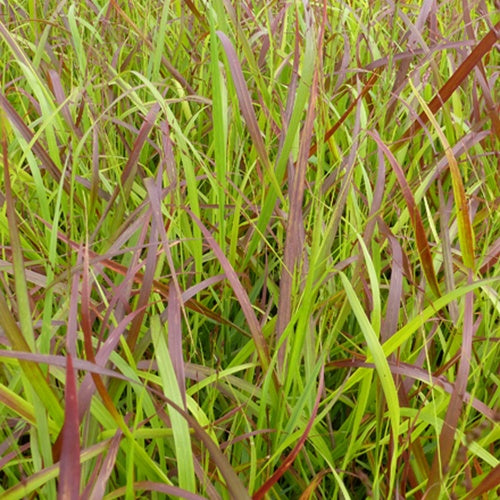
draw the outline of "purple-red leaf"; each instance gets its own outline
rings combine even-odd
[[[470,364],[472,352],[474,308],[474,291],[469,291],[465,298],[465,305],[462,334],[462,340],[460,348],[460,363],[458,369],[455,383],[441,431],[439,439],[439,445],[435,452],[427,485],[427,491],[425,497],[431,500],[439,498],[440,488],[441,484],[450,460],[455,442],[455,435],[462,412],[469,374],[471,368]],[[473,280],[470,275],[469,281]]]
[[[60,463],[60,471],[58,493],[58,500],[76,500],[79,498],[80,482],[80,446],[79,423],[76,380],[71,355],[67,354],[65,398],[65,419],[62,434],[62,439]]]
[[[105,453],[106,453],[105,457],[96,479],[94,487],[88,496],[89,500],[99,500],[103,498],[106,490],[106,485],[115,465],[121,439],[123,434],[119,429],[111,440],[108,448]],[[82,496],[86,495],[85,491]]]
[[[262,332],[260,324],[253,309],[247,293],[239,280],[236,272],[222,250],[206,227],[203,224],[188,208],[187,211],[190,216],[198,226],[215,255],[224,271],[239,302],[240,306],[249,326],[256,347],[257,353],[262,367],[266,372],[270,364],[270,357],[267,344]]]
[[[243,75],[242,69],[235,50],[228,37],[220,31],[216,31],[226,53],[240,107],[241,113],[246,123],[253,142],[258,154],[266,169],[270,168],[270,161],[268,156],[266,147],[264,143],[252,103],[249,91]]]
[[[433,115],[440,109],[462,82],[479,62],[484,55],[489,52],[498,39],[498,32],[500,29],[500,20],[477,45],[438,92],[436,96],[431,101],[428,106]],[[425,110],[424,110],[404,134],[398,143],[398,147],[402,146],[404,142],[414,136],[419,129],[428,122],[429,118]]]
[[[324,386],[324,366],[322,366],[320,372],[318,389],[315,404],[311,416],[303,434],[289,455],[284,460],[280,467],[275,472],[253,496],[253,500],[262,500],[269,490],[283,475],[291,466],[305,443],[312,427],[317,414]]]
[[[395,173],[407,205],[412,225],[414,230],[418,253],[426,279],[437,298],[441,295],[433,266],[432,258],[423,223],[412,192],[401,167],[392,153],[382,140],[377,132],[369,131],[368,133],[373,137],[388,159]]]

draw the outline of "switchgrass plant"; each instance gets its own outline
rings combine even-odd
[[[0,235],[0,497],[5,498],[214,498],[253,499],[366,498],[496,498],[500,481],[499,447],[500,220],[498,68],[498,14],[492,2],[476,0],[422,2],[232,1],[0,1],[1,128]]]

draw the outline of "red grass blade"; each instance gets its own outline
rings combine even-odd
[[[498,494],[498,488],[500,484],[500,465],[498,465],[493,469],[492,469],[482,481],[471,491],[468,494],[465,498],[465,500],[470,500],[477,499],[481,496],[491,491],[493,495]]]
[[[146,45],[149,49],[153,50],[153,44],[148,36],[147,37],[118,4],[117,0],[111,0],[110,5],[117,11],[124,21],[131,29],[131,31],[137,35]],[[162,56],[161,60],[163,65],[172,76],[173,78],[177,80],[186,91],[190,94],[195,95],[195,91],[181,74],[168,60],[166,56]]]
[[[257,151],[262,160],[266,166],[270,164],[265,146],[257,120],[248,88],[243,75],[242,69],[235,50],[229,38],[220,31],[216,32],[222,44],[226,54],[237,95],[238,95],[241,113],[245,121]]]
[[[291,466],[300,451],[304,446],[317,414],[324,386],[324,365],[323,365],[320,372],[318,389],[315,404],[311,416],[302,436],[301,437],[290,454],[286,457],[280,467],[275,472],[253,496],[253,500],[261,500],[271,488],[283,475]]]
[[[435,114],[451,96],[454,92],[486,53],[490,51],[499,38],[498,33],[500,29],[500,20],[477,45],[438,92],[436,96],[431,101],[428,106],[431,112]],[[427,113],[423,111],[403,135],[397,143],[397,147],[401,147],[405,141],[414,136],[429,120]]]
[[[153,288],[154,278],[157,262],[158,231],[156,222],[153,220],[150,225],[149,238],[149,243],[145,263],[145,269],[140,289],[139,296],[136,307],[138,313],[133,319],[127,337],[127,343],[132,353],[133,352],[141,329],[148,304],[151,299],[151,295]],[[149,213],[143,216],[145,227],[149,218]],[[138,247],[137,255],[141,254]],[[133,280],[133,273],[131,277],[131,283]]]
[[[262,332],[260,324],[256,316],[247,293],[240,282],[236,273],[233,267],[209,231],[197,217],[188,209],[186,209],[190,216],[200,229],[223,269],[230,283],[239,302],[248,324],[253,338],[261,365],[264,371],[268,370],[270,363],[270,357],[267,344]]]
[[[91,493],[88,497],[89,500],[101,500],[104,496],[108,480],[115,466],[117,456],[122,436],[122,432],[118,430],[111,440],[101,467],[95,481],[95,485]],[[84,496],[85,492],[81,495]]]
[[[15,359],[22,361],[29,361],[32,368],[36,368],[36,364],[43,364],[51,366],[55,366],[65,368],[67,367],[67,362],[65,357],[60,355],[49,355],[19,351],[14,351],[0,350],[0,359],[4,358]],[[75,359],[73,362],[73,368],[106,377],[113,377],[130,383],[134,381],[119,372],[98,365],[85,360]]]
[[[315,63],[310,96],[306,114],[304,126],[300,134],[300,141],[299,152],[294,171],[291,189],[289,193],[289,217],[284,248],[284,263],[281,274],[277,324],[276,329],[276,342],[278,343],[291,318],[293,280],[294,270],[299,265],[303,252],[304,241],[303,202],[306,183],[306,177],[310,148],[314,130],[315,110],[318,91],[318,74],[320,70],[319,63]],[[283,369],[286,350],[286,345],[284,342],[279,349],[278,362],[280,369]],[[325,19],[324,19],[317,39],[323,40]],[[321,60],[322,47],[320,42],[318,49],[318,61]],[[299,38],[299,28],[296,22],[296,37]],[[314,29],[310,25],[309,30]]]
[[[95,364],[96,362],[93,350],[92,341],[92,325],[90,311],[90,299],[91,291],[89,257],[89,250],[86,244],[83,249],[83,262],[81,300],[81,324],[84,340],[84,349],[87,360]],[[110,413],[119,427],[125,432],[129,431],[114,404],[100,375],[92,371],[91,375],[98,392],[101,397],[106,408]]]
[[[473,333],[474,311],[473,305],[474,299],[474,292],[468,292],[465,298],[465,307],[463,325],[463,336],[460,351],[460,363],[458,369],[456,380],[442,428],[439,440],[439,445],[434,455],[429,478],[428,478],[426,499],[431,500],[438,499],[440,495],[440,488],[449,463],[455,442],[454,437],[461,414],[464,402],[470,369],[470,365],[472,350]]]
[[[441,295],[432,262],[432,258],[423,223],[410,188],[406,180],[403,170],[390,150],[383,142],[377,131],[368,131],[369,135],[373,137],[388,159],[396,175],[408,208],[412,225],[414,230],[418,253],[426,279],[435,295],[438,297]]]
[[[184,305],[182,301],[182,295],[176,272],[175,266],[165,228],[162,223],[161,204],[161,188],[156,185],[152,179],[147,179],[145,183],[148,193],[153,216],[152,229],[155,233],[159,231],[163,247],[172,276],[168,293],[169,298],[167,307],[168,335],[168,347],[169,353],[179,386],[181,396],[185,406],[186,402],[186,391],[184,362],[182,346],[183,345],[181,319]]]
[[[176,498],[190,500],[206,500],[206,497],[201,496],[178,487],[151,481],[140,481],[133,483],[133,489],[137,492],[143,491],[148,492],[159,492],[166,496],[162,498]],[[122,487],[111,492],[113,498],[124,498],[126,495],[127,487]],[[138,498],[148,498],[151,496],[141,495]]]
[[[282,193],[274,173],[271,167],[271,163],[262,136],[247,85],[244,78],[240,63],[235,50],[229,38],[220,31],[216,32],[221,42],[226,54],[238,99],[242,116],[243,116],[256,150],[262,163],[272,182],[277,193]]]
[[[397,239],[391,233],[387,235],[389,240],[392,253],[391,273],[387,303],[386,313],[383,319],[381,327],[381,341],[384,342],[394,334],[397,330],[402,297],[403,297],[403,251]]]
[[[471,223],[469,209],[461,174],[456,159],[443,131],[442,131],[433,114],[423,99],[416,90],[410,80],[409,85],[412,87],[417,98],[424,109],[426,115],[433,125],[444,148],[446,157],[450,171],[453,191],[456,207],[456,213],[458,228],[458,235],[464,264],[468,269],[473,270],[475,266],[474,247],[474,234]]]
[[[80,445],[79,422],[76,380],[71,355],[68,353],[66,368],[65,407],[65,419],[62,434],[62,441],[60,463],[60,471],[58,493],[58,500],[74,500],[79,498],[80,488]]]
[[[33,140],[34,135],[30,128],[26,125],[21,117],[10,103],[3,93],[0,92],[0,109],[3,109],[9,120],[16,128],[25,140],[25,141],[31,145],[31,148],[42,164],[57,182],[61,183],[61,173],[60,171],[48,153],[38,140],[34,141]],[[64,188],[67,194],[73,197],[77,203],[83,206],[82,202],[72,190],[67,178],[65,177],[63,181]],[[0,28],[2,26],[0,22]]]
[[[213,461],[220,471],[226,482],[227,489],[231,498],[239,500],[250,500],[250,497],[245,487],[229,462],[228,458],[221,451],[212,438],[198,422],[183,409],[167,398],[165,398],[166,402],[171,406],[185,418],[196,436],[205,446]],[[168,417],[162,407],[157,408],[159,417],[168,423]]]
[[[107,214],[113,206],[120,193],[123,193],[124,198],[121,201],[120,209],[115,215],[115,219],[121,223],[121,218],[124,207],[127,201],[126,199],[130,193],[137,173],[138,167],[139,156],[157,117],[160,110],[160,105],[156,102],[151,108],[144,119],[133,145],[132,149],[122,173],[120,185],[117,185],[107,205],[104,213]],[[93,233],[96,234],[105,218],[102,217]]]
[[[181,322],[182,304],[174,283],[171,281],[169,299],[167,307],[168,335],[168,348],[172,363],[173,368],[175,372],[181,395],[183,399],[184,405],[186,405],[186,388],[183,349],[182,350],[183,343],[182,326]]]
[[[430,386],[438,386],[450,395],[454,392],[454,385],[443,375],[431,375],[426,368],[421,368],[417,366],[396,360],[395,362],[389,361],[389,366],[393,375],[400,375],[412,380],[421,381]],[[464,401],[480,413],[487,419],[494,421],[498,420],[496,411],[488,406],[484,403],[473,396],[469,392],[465,392],[464,397]],[[349,368],[353,367],[375,369],[374,363],[367,363],[363,360],[351,359],[344,360],[332,361],[327,364],[328,367],[338,367]]]
[[[150,132],[154,125],[160,109],[159,103],[155,103],[151,108],[144,119],[136,139],[134,142],[132,150],[129,156],[121,177],[121,182],[124,187],[135,180],[139,158],[141,152]]]
[[[343,123],[347,118],[355,107],[356,107],[360,100],[362,100],[379,78],[381,70],[376,70],[372,75],[368,81],[365,86],[359,94],[353,101],[335,124],[328,130],[323,139],[323,142],[327,142]],[[313,144],[310,149],[309,153],[309,157],[313,156],[316,153],[318,145],[317,144]]]

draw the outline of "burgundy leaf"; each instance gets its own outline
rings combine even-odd
[[[60,471],[58,491],[58,500],[76,500],[79,498],[80,482],[80,446],[79,423],[76,380],[72,360],[72,356],[68,353],[66,368],[65,407],[65,416],[64,425],[62,433],[62,439],[60,463]]]

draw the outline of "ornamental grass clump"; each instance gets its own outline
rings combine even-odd
[[[478,1],[424,2],[417,6],[399,2],[125,1],[111,0],[24,2],[0,1],[0,451],[0,497],[7,499],[217,498],[232,499],[496,498],[499,493],[500,183],[499,169],[498,14],[491,3]]]

